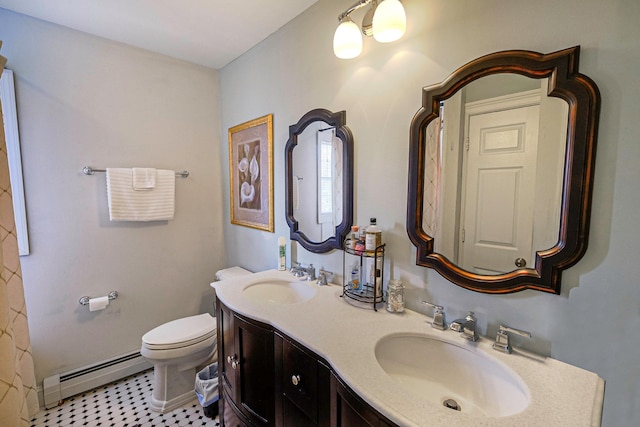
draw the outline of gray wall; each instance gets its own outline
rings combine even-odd
[[[221,71],[222,130],[268,113],[274,113],[275,187],[275,234],[229,225],[227,171],[222,171],[225,195],[225,244],[229,262],[257,270],[276,267],[277,236],[289,236],[284,216],[284,146],[288,137],[288,126],[297,122],[304,113],[313,108],[347,111],[347,123],[355,135],[355,193],[356,223],[367,224],[369,216],[376,216],[386,241],[392,276],[402,279],[409,288],[409,306],[420,311],[419,301],[425,299],[444,305],[451,320],[473,309],[480,320],[482,334],[493,336],[500,322],[532,331],[534,338],[530,341],[516,340],[518,345],[595,372],[607,381],[604,411],[604,426],[640,425],[640,346],[637,339],[640,328],[640,287],[634,254],[640,234],[636,213],[640,207],[639,186],[640,85],[640,4],[635,0],[578,0],[566,1],[482,0],[404,0],[408,18],[408,31],[402,40],[386,46],[367,39],[361,57],[347,61],[334,58],[331,42],[339,14],[353,2],[341,0],[320,0],[315,6]],[[428,269],[415,266],[415,251],[405,232],[409,124],[421,103],[421,88],[441,81],[455,69],[477,57],[497,50],[520,49],[550,52],[581,44],[580,71],[594,79],[603,94],[589,249],[584,259],[563,274],[563,292],[558,296],[529,291],[503,296],[484,295],[461,289]],[[315,256],[290,243],[288,255],[334,271],[342,271],[340,252]],[[221,145],[223,158],[227,156],[226,145]],[[356,12],[354,20],[358,22],[363,16]]]
[[[410,25],[404,39],[386,46],[367,39],[362,57],[347,61],[335,59],[330,46],[338,15],[351,1],[321,0],[315,6],[230,65],[217,72],[30,19],[0,9],[0,37],[9,68],[15,71],[31,247],[32,254],[22,259],[35,361],[39,378],[138,348],[141,334],[165,320],[208,310],[211,298],[208,284],[218,267],[237,264],[256,270],[276,267],[278,235],[289,236],[284,217],[284,149],[289,127],[311,108],[345,109],[356,143],[356,223],[364,224],[375,215],[388,245],[391,275],[407,283],[410,307],[419,310],[418,301],[427,299],[444,305],[451,319],[473,309],[481,321],[481,333],[492,335],[500,322],[532,331],[533,341],[516,340],[521,346],[598,373],[607,383],[604,412],[604,426],[640,425],[640,349],[638,345],[640,286],[633,256],[640,233],[634,213],[640,208],[639,183],[640,87],[640,4],[634,0],[578,0],[529,2],[522,0],[404,0]],[[415,266],[415,251],[405,233],[409,123],[421,103],[421,87],[442,81],[452,70],[477,57],[494,51],[514,48],[549,52],[581,44],[581,71],[594,79],[603,93],[590,242],[586,256],[563,275],[563,293],[558,296],[529,291],[505,296],[482,295],[455,287],[433,271]],[[227,128],[268,113],[274,113],[275,233],[267,233],[229,223]],[[177,219],[165,224],[129,225],[108,222],[103,176],[86,177],[79,172],[86,163],[96,166],[149,166],[191,170],[192,176],[177,183]],[[340,252],[315,256],[294,245],[288,247],[288,257],[342,272]],[[76,302],[81,295],[102,295],[115,288],[122,296],[105,311],[91,315]]]
[[[115,43],[16,14],[0,9],[0,37],[9,68],[14,70],[21,141],[31,254],[21,259],[37,379],[139,349],[141,336],[153,327],[175,318],[209,311],[214,294],[209,286],[217,269],[224,266],[225,256],[222,239],[219,102],[217,71]],[[82,175],[82,166],[117,167],[141,166],[191,171],[190,177],[176,181],[176,212],[174,221],[149,223],[113,223],[109,221],[105,189],[105,174]],[[103,311],[93,313],[77,303],[81,296],[104,296],[113,289],[121,295]]]

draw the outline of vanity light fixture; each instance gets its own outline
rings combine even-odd
[[[345,16],[341,21],[335,33],[333,42],[334,52],[337,57],[343,59],[350,59],[359,56],[362,50],[363,44],[362,36],[358,27],[351,19],[349,16]]]
[[[376,41],[384,43],[396,41],[402,37],[406,29],[406,16],[404,8],[399,0],[359,0],[350,7],[338,17],[339,25],[334,35],[333,45],[335,55],[342,59],[350,59],[361,55],[363,41],[362,35],[373,36]],[[362,22],[362,32],[349,16],[352,12],[370,4],[370,8],[365,15]]]

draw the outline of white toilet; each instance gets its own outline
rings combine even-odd
[[[152,394],[149,400],[150,409],[157,412],[164,413],[171,411],[193,400],[196,396],[194,392],[195,378],[199,369],[217,360],[217,348],[216,319],[206,313],[170,321],[157,327],[143,335],[140,354],[154,364],[154,377]],[[233,267],[216,273],[216,279],[221,280],[251,273],[239,267]]]
[[[207,313],[168,322],[146,333],[142,338],[141,355],[150,361],[154,366],[154,377],[152,394],[149,400],[150,410],[163,413],[171,411],[190,401],[195,397],[194,390],[195,378],[198,368],[210,363],[217,358],[216,333],[216,319]]]

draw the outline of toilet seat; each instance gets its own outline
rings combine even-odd
[[[217,324],[215,318],[206,313],[201,315],[192,316],[171,321],[157,327],[146,333],[142,338],[143,346],[150,350],[167,350],[180,348],[194,345],[207,340],[216,335],[216,328]]]

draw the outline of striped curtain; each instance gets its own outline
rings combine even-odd
[[[14,219],[4,128],[0,114],[0,427],[28,427],[32,416],[38,412],[38,402],[23,286]],[[0,76],[7,60],[0,55]]]

